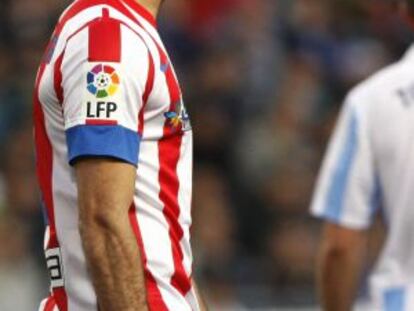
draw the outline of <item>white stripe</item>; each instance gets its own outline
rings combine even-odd
[[[50,298],[47,298],[43,300],[42,301],[38,310],[39,311],[44,311],[48,300]]]
[[[145,42],[149,43],[153,41],[152,40],[147,29],[141,26],[121,12],[117,10],[114,8],[110,7],[110,16],[116,19],[119,19],[141,35]],[[141,24],[141,18],[133,11],[132,10],[132,14]],[[129,7],[125,4],[125,8],[129,9]],[[143,26],[146,24],[142,23],[141,25]]]
[[[78,212],[76,208],[77,204],[77,190],[74,178],[74,172],[67,162],[66,154],[67,150],[65,133],[63,129],[63,125],[58,122],[50,122],[51,118],[46,120],[46,129],[50,138],[58,148],[55,147],[53,151],[53,168],[52,183],[56,232],[61,247],[62,263],[65,276],[65,288],[68,300],[68,311],[89,310],[96,310],[96,296],[91,282],[88,276],[84,255],[78,229]]]
[[[92,283],[89,278],[86,266],[86,261],[83,250],[78,228],[78,213],[77,208],[76,197],[72,194],[77,193],[75,183],[70,180],[70,174],[66,173],[73,171],[69,167],[64,157],[57,157],[55,152],[54,156],[53,179],[53,190],[55,210],[56,229],[61,247],[63,270],[65,274],[65,289],[67,293],[68,301],[68,311],[87,310],[96,310],[96,297]]]
[[[122,36],[122,46],[121,50],[122,54],[121,58],[123,63],[121,76],[120,77],[122,85],[120,91],[125,95],[120,104],[127,106],[126,109],[122,109],[123,113],[122,119],[123,123],[122,125],[136,132],[138,128],[138,115],[143,103],[142,102],[142,94],[144,93],[149,65],[147,48],[142,41],[135,33],[125,26],[121,26]]]
[[[197,311],[201,310],[200,303],[198,299],[198,295],[197,294],[194,285],[188,293],[187,292],[186,299],[189,303],[190,304],[193,311]]]
[[[164,301],[167,306],[168,310],[191,311],[195,311],[197,310],[192,310],[187,300],[171,285],[169,281],[165,281],[164,279],[160,279],[155,273],[154,277],[157,279],[158,287],[160,291]]]
[[[79,32],[73,39],[68,42],[64,58],[61,65],[62,77],[62,85],[64,89],[64,99],[62,104],[64,111],[65,125],[66,129],[72,125],[71,123],[79,116],[83,115],[83,109],[82,100],[86,91],[86,69],[79,67],[84,66],[85,62],[88,58],[88,49],[89,33],[87,27],[85,29]],[[59,105],[55,105],[61,109],[62,109]],[[80,73],[84,71],[84,75]]]
[[[333,134],[330,139],[319,174],[311,206],[312,214],[319,216],[324,214],[326,207],[326,199],[329,194],[330,187],[332,183],[332,173],[335,169],[337,165],[337,160],[340,156],[340,153],[346,140],[347,128],[347,107],[343,107],[341,112]]]
[[[50,226],[48,225],[45,230],[44,237],[44,250],[45,252],[47,248],[50,240]]]
[[[182,138],[182,141],[180,153],[180,158],[177,167],[177,173],[180,183],[178,197],[178,201],[180,209],[179,223],[183,230],[184,236],[180,242],[180,246],[184,256],[183,265],[187,276],[191,276],[192,272],[192,263],[193,259],[190,241],[191,214],[192,188],[192,169],[187,168],[191,167],[192,159],[192,132],[185,132]]]
[[[147,268],[153,275],[157,282],[163,298],[170,310],[180,310],[174,308],[174,304],[168,297],[169,295],[160,287],[168,287],[170,279],[174,272],[174,265],[168,228],[168,224],[163,214],[163,205],[159,198],[160,188],[158,181],[159,168],[158,161],[154,161],[153,157],[158,154],[158,145],[151,142],[142,141],[137,173],[136,190],[134,201],[136,207],[137,219],[140,228],[143,245],[147,259]],[[162,286],[159,284],[166,283]]]
[[[39,84],[39,97],[45,117],[45,119],[50,115],[55,116],[55,115],[59,116],[61,113],[61,107],[59,106],[57,97],[54,90],[55,89],[51,90],[46,86],[53,85],[54,81],[53,82],[54,76],[54,70],[53,66],[46,66],[44,73]],[[54,120],[56,122],[58,121]]]
[[[51,63],[54,63],[59,55],[61,54],[65,47],[67,39],[74,33],[79,30],[79,29],[90,21],[102,15],[102,8],[107,7],[103,5],[95,6],[86,9],[80,12],[67,21],[63,27],[59,37]]]

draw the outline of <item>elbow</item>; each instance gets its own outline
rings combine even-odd
[[[120,229],[120,220],[118,216],[114,213],[110,211],[110,207],[106,208],[102,205],[98,205],[101,207],[98,209],[85,207],[84,210],[87,210],[87,212],[80,213],[79,220],[79,232],[81,237],[83,241],[87,241],[98,235],[108,235],[115,236],[119,233]]]
[[[349,245],[344,245],[341,243],[329,243],[323,242],[319,249],[316,262],[315,261],[316,267],[315,265],[316,270],[321,277],[327,274],[331,274],[333,269],[335,271],[339,266],[342,269],[346,269],[349,264],[352,260],[352,249]]]
[[[325,227],[323,236],[321,241],[319,253],[323,260],[337,260],[346,259],[357,256],[362,255],[366,246],[367,239],[367,235],[365,231],[348,229],[342,227],[329,225]]]
[[[80,207],[78,230],[85,255],[88,262],[91,263],[100,261],[104,255],[108,252],[108,248],[122,248],[123,241],[125,240],[126,229],[130,225],[127,211],[121,213],[115,206],[106,204],[102,205],[97,205],[84,205]],[[100,208],[93,208],[96,206]]]
[[[352,254],[353,250],[352,246],[344,243],[338,242],[329,242],[329,241],[323,243],[320,250],[321,257],[326,260],[334,260],[348,257],[351,253]]]
[[[321,260],[325,262],[338,261],[346,260],[351,257],[358,252],[358,243],[353,243],[349,240],[342,237],[341,238],[333,237],[326,237],[322,242],[320,248],[320,254]]]
[[[100,211],[98,212],[89,213],[86,215],[82,215],[79,220],[79,224],[78,228],[84,252],[88,259],[94,261],[100,260],[101,257],[108,245],[119,245],[123,238],[123,231],[122,226],[113,213],[105,213]]]

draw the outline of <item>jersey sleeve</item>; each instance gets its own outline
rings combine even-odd
[[[380,188],[375,166],[374,156],[372,150],[372,143],[370,139],[370,130],[368,124],[367,103],[359,96],[351,94],[347,99],[342,110],[322,165],[311,206],[311,213],[318,218],[352,229],[365,229],[370,226],[374,214],[379,203]]]
[[[68,40],[61,66],[61,74],[62,102],[69,161],[71,165],[78,159],[84,157],[111,157],[137,166],[141,136],[139,132],[139,113],[143,106],[143,94],[149,68],[149,51],[139,36],[115,20],[103,17],[91,24]]]

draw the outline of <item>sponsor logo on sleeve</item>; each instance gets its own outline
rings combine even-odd
[[[174,106],[176,107],[174,111],[169,111],[165,113],[164,112],[164,116],[167,120],[167,124],[172,130],[177,131],[181,130],[182,131],[187,131],[191,130],[191,125],[189,116],[184,105],[183,100],[181,100]]]

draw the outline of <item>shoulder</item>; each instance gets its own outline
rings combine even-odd
[[[57,35],[64,41],[66,41],[85,29],[89,29],[93,28],[102,30],[102,34],[100,40],[104,40],[108,37],[114,36],[113,30],[118,28],[128,35],[128,39],[137,42],[145,47],[146,43],[144,39],[145,35],[145,31],[141,27],[137,27],[137,23],[129,10],[117,1],[113,1],[103,0],[101,1],[77,0],[63,12],[60,18],[56,28]]]
[[[351,89],[346,98],[346,104],[357,110],[369,110],[371,106],[379,109],[382,103],[386,102],[389,103],[391,98],[393,103],[395,100],[395,96],[397,91],[413,81],[414,76],[412,73],[414,68],[413,64],[408,62],[405,58],[378,71]]]
[[[75,30],[72,29],[69,36],[65,36],[62,48],[64,49],[66,54],[73,54],[78,61],[82,61],[85,58],[77,54],[86,55],[89,62],[118,62],[127,63],[146,62],[149,49],[147,44],[140,33],[130,27],[123,21],[111,15],[109,8],[101,8],[99,15],[80,26]]]

